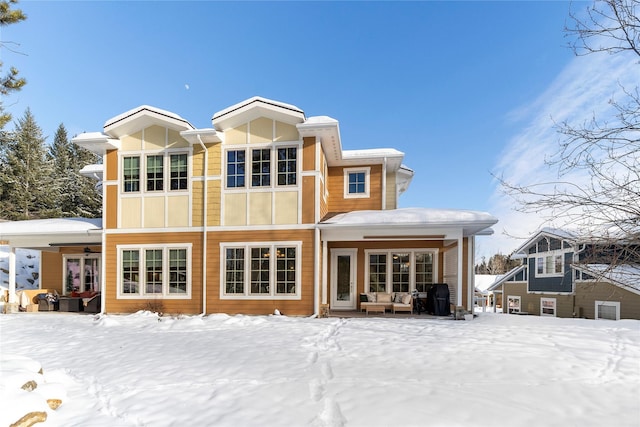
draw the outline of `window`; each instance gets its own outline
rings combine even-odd
[[[287,243],[231,244],[221,244],[221,276],[224,284],[221,290],[221,298],[278,299],[300,299],[300,253],[301,243]],[[249,284],[248,288],[245,283]]]
[[[297,147],[288,147],[286,148],[277,148],[277,185],[279,186],[296,185],[297,167]]]
[[[509,303],[507,305],[508,309],[508,313],[520,313],[521,311],[521,297],[519,296],[508,296],[507,302]]]
[[[170,190],[184,190],[188,189],[188,177],[187,154],[175,154],[170,156],[170,171],[171,175],[170,180]]]
[[[227,152],[227,188],[240,188],[245,187],[245,150],[231,150]]]
[[[434,283],[434,279],[437,275],[435,270],[437,250],[424,250],[386,251],[366,251],[367,260],[365,280],[365,289],[369,292],[410,292],[415,289],[419,292],[426,292],[430,284]]]
[[[393,273],[392,278],[392,288],[393,292],[409,292],[410,283],[409,282],[409,277],[410,257],[408,253],[402,254],[392,254],[392,269]]]
[[[163,191],[163,155],[154,155],[152,156],[147,156],[146,160],[147,180],[147,191]]]
[[[361,168],[357,169],[351,168],[346,168],[344,171],[344,198],[369,198],[369,182],[370,168]]]
[[[620,302],[602,301],[595,301],[595,319],[620,320]]]
[[[119,247],[119,270],[118,298],[143,298],[151,296],[156,297],[160,296],[166,298],[185,298],[190,297],[190,245],[143,245],[139,247],[133,247],[126,245]],[[142,265],[144,270],[140,271]]]
[[[415,289],[419,292],[426,292],[430,284],[434,283],[433,276],[433,253],[416,253],[416,263],[415,261],[416,270],[415,277],[416,275],[416,285]]]
[[[369,257],[369,292],[386,292],[386,254],[371,254]]]
[[[169,294],[187,294],[187,253],[186,249],[169,249]]]
[[[564,255],[561,253],[557,254],[551,254],[544,256],[536,258],[536,276],[561,276],[563,273]]]
[[[136,156],[129,157],[123,157],[123,183],[125,192],[136,192],[140,191],[140,157]]]
[[[271,186],[270,176],[271,178],[271,161],[270,159],[271,149],[254,149],[252,152],[252,186],[256,187]]]
[[[551,316],[555,317],[556,315],[556,299],[554,298],[541,298],[540,303],[541,312],[540,313],[541,316]]]
[[[92,291],[96,292],[100,291],[100,254],[92,254],[70,255],[63,255],[63,276],[65,280],[63,293],[68,294],[72,292],[79,292]]]
[[[269,294],[269,289],[270,279],[269,275],[270,265],[270,248],[251,248],[251,290],[250,292],[252,295]]]
[[[225,272],[225,294],[235,294],[244,295],[244,248],[227,248],[225,256],[226,260]]]

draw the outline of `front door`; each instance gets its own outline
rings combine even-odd
[[[331,251],[331,309],[356,309],[356,261],[357,251],[354,249],[336,249]]]

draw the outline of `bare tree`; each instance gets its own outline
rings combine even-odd
[[[591,259],[584,258],[584,262],[608,259],[612,266],[640,262],[640,92],[638,85],[634,87],[622,87],[622,99],[608,100],[614,114],[609,117],[594,117],[578,125],[565,121],[556,124],[556,129],[561,138],[558,154],[547,160],[547,164],[559,170],[558,181],[523,185],[518,185],[501,180],[504,191],[516,199],[518,211],[541,214],[544,219],[573,226],[601,249],[592,251]],[[565,29],[567,37],[572,39],[570,46],[577,56],[594,54],[629,55],[638,59],[638,76],[640,77],[640,0],[597,0],[582,14],[570,12],[571,25]],[[569,173],[586,177],[587,185],[570,182]]]

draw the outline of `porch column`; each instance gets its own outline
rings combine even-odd
[[[457,240],[457,274],[457,300],[456,305],[461,307],[462,303],[462,295],[463,289],[462,285],[463,277],[463,271],[462,267],[464,258],[463,257],[463,238],[461,234]]]
[[[327,304],[327,297],[328,293],[327,284],[327,272],[328,264],[327,245],[327,241],[323,239],[322,244],[322,304]]]
[[[9,303],[16,303],[16,259],[16,248],[10,245],[9,250]]]

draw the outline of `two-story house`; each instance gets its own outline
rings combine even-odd
[[[229,313],[268,314],[277,310],[288,315],[317,315],[322,304],[334,310],[357,310],[359,293],[373,291],[402,292],[420,291],[432,283],[448,283],[452,304],[472,309],[475,236],[489,234],[497,219],[485,212],[420,208],[398,209],[398,198],[408,187],[415,172],[403,164],[405,154],[395,149],[343,150],[338,120],[325,116],[307,118],[301,108],[256,96],[213,114],[212,128],[198,129],[177,114],[148,106],[138,107],[107,120],[101,132],[79,134],[72,142],[103,156],[103,165],[84,171],[102,179],[103,215],[101,225],[80,220],[64,220],[45,232],[47,221],[0,224],[0,238],[14,247],[42,248],[41,286],[67,294],[73,289],[102,291],[102,312],[123,313],[154,307],[169,313]],[[62,223],[77,227],[76,233]]]
[[[528,314],[563,317],[580,317],[592,319],[640,319],[640,259],[635,255],[610,257],[613,252],[620,254],[625,250],[623,245],[612,245],[610,240],[604,241],[580,236],[564,230],[545,228],[538,232],[513,252],[514,256],[523,259],[522,264],[499,278],[488,288],[501,302],[504,313]]]

